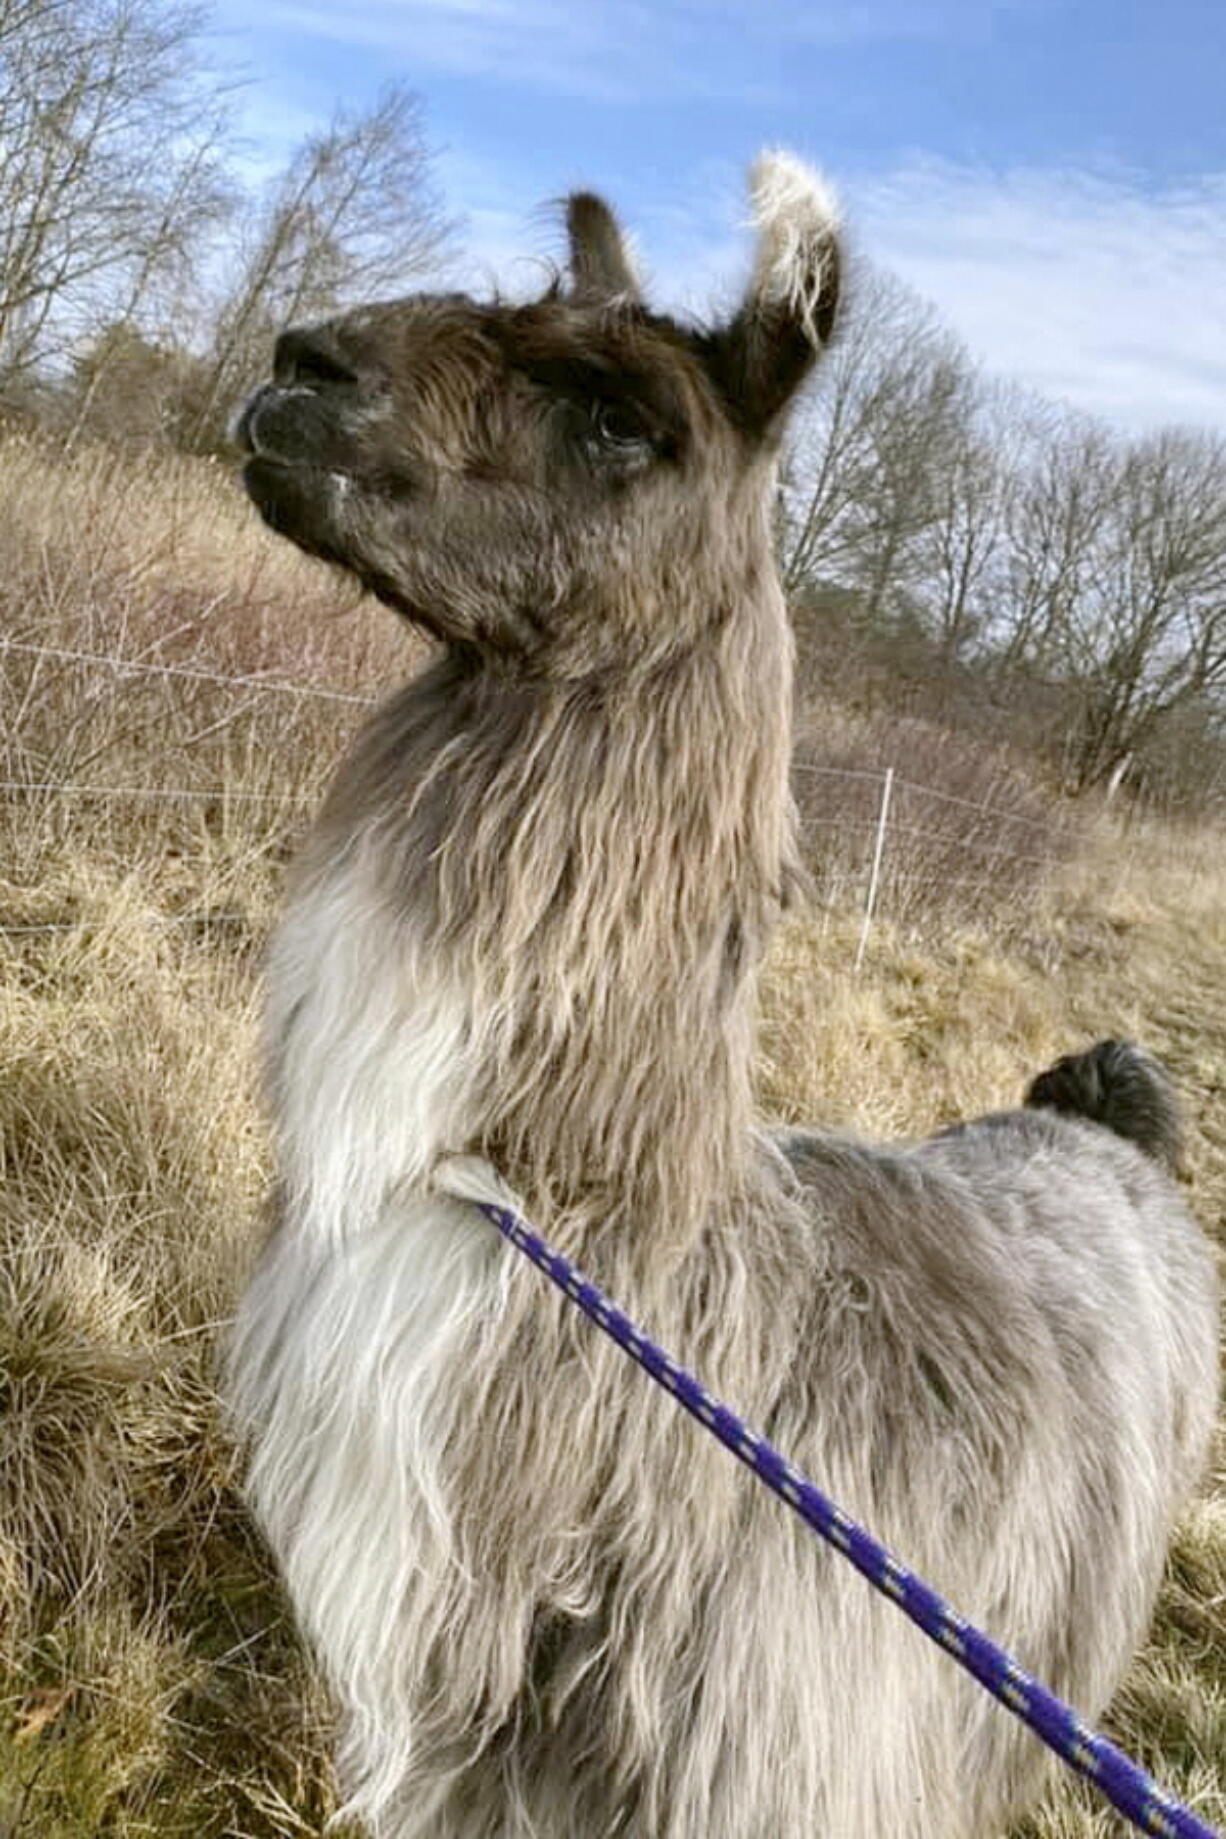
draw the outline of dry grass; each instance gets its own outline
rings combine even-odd
[[[242,1510],[213,1392],[215,1343],[248,1259],[269,1167],[252,1081],[259,961],[293,834],[360,708],[171,678],[131,676],[0,649],[0,714],[5,780],[194,788],[208,796],[172,801],[0,792],[0,1835],[5,1839],[286,1839],[320,1832],[333,1804],[326,1704],[297,1643],[267,1560]],[[1219,1235],[1226,1204],[1226,879],[1216,838],[1089,828],[1076,853],[971,908],[886,901],[861,977],[851,975],[857,916],[837,905],[783,935],[769,974],[760,1084],[768,1108],[884,1134],[915,1132],[1014,1098],[1027,1073],[1069,1045],[1106,1031],[1138,1034],[1167,1056],[1189,1098],[1193,1204]],[[374,691],[404,667],[406,648],[377,613],[337,618],[337,585],[265,537],[218,472],[177,461],[154,468],[84,452],[67,467],[38,448],[0,442],[0,526],[6,531],[0,639]],[[1113,1729],[1209,1818],[1226,1826],[1226,1471],[1221,1462],[1209,1493],[1180,1534],[1152,1641],[1113,1708]],[[1083,1839],[1120,1830],[1074,1788],[1030,1831],[1031,1839]]]

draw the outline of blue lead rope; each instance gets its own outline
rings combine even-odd
[[[954,1612],[935,1591],[909,1571],[764,1440],[650,1340],[595,1286],[552,1250],[513,1213],[489,1202],[475,1202],[488,1219],[589,1317],[796,1512],[819,1535],[845,1555],[858,1570],[1067,1763],[1090,1780],[1135,1828],[1163,1839],[1223,1839],[1185,1807],[1163,1795],[1152,1779],[1109,1741],[1089,1730],[1066,1704],[1032,1678],[1002,1650]]]

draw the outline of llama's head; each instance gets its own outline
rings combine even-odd
[[[760,247],[743,305],[726,324],[698,330],[648,310],[614,215],[599,198],[579,193],[569,199],[570,280],[529,305],[479,303],[461,295],[424,295],[365,309],[282,336],[276,348],[274,378],[249,399],[238,424],[248,490],[266,521],[306,550],[344,566],[385,602],[443,640],[473,648],[501,668],[573,676],[612,662],[622,666],[660,659],[725,619],[770,568],[769,514],[773,461],[788,407],[833,328],[840,267],[833,201],[819,177],[787,155],[765,155],[752,171],[752,197]]]

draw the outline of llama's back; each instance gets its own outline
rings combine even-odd
[[[869,1448],[858,1497],[842,1501],[1027,1667],[1090,1718],[1102,1711],[1148,1626],[1172,1524],[1204,1465],[1217,1397],[1216,1279],[1206,1242],[1159,1164],[1109,1128],[1051,1110],[1028,1109],[970,1123],[903,1152],[883,1152],[816,1135],[783,1139],[846,1301],[831,1311],[813,1364],[828,1426],[839,1413]],[[945,1663],[944,1691],[957,1712],[951,1734],[965,1795],[956,1818],[921,1821],[917,1831],[997,1833],[1044,1766],[1039,1744]],[[884,1676],[923,1676],[901,1635],[884,1657]],[[945,1720],[929,1705],[917,1708],[913,1727],[926,1752]]]
[[[1081,1053],[1065,1056],[1029,1084],[1023,1110],[994,1114],[942,1133],[918,1148],[920,1158],[965,1180],[988,1217],[1003,1215],[1005,1244],[1013,1243],[1040,1307],[1056,1329],[1063,1323],[1067,1294],[1076,1291],[1102,1323],[1081,1350],[1091,1370],[1109,1349],[1121,1365],[1120,1386],[1101,1401],[1110,1418],[1123,1407],[1169,1413],[1175,1490],[1181,1500],[1202,1472],[1216,1408],[1218,1364],[1217,1281],[1212,1252],[1172,1180],[1182,1162],[1182,1122],[1173,1083],[1161,1063],[1132,1043],[1106,1040]],[[1079,1373],[1074,1355],[1066,1350],[1068,1375],[1081,1397],[1094,1372]],[[1150,1351],[1148,1377],[1136,1375],[1142,1346]],[[1011,1238],[1014,1210],[1021,1233]]]
[[[1026,1110],[896,1153],[814,1133],[782,1139],[795,1184],[775,1164],[771,1218],[742,1221],[745,1292],[725,1294],[718,1263],[677,1272],[673,1294],[701,1284],[727,1344],[775,1332],[758,1391],[731,1398],[848,1510],[1087,1717],[1100,1713],[1145,1632],[1172,1522],[1203,1456],[1215,1397],[1214,1279],[1202,1239],[1167,1178],[1136,1150],[1096,1126]],[[637,1428],[607,1446],[604,1486],[621,1497],[617,1513],[588,1527],[607,1583],[582,1614],[542,1621],[519,1710],[427,1828],[429,1839],[614,1839],[694,1839],[701,1833],[763,1839],[814,1830],[850,1839],[992,1839],[1034,1795],[1052,1764],[1036,1739],[708,1440],[626,1362],[595,1345],[602,1416]]]

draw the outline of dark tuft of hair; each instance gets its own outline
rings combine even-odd
[[[1034,1080],[1026,1094],[1025,1105],[1096,1122],[1138,1145],[1147,1155],[1174,1174],[1180,1171],[1182,1159],[1182,1131],[1174,1085],[1161,1063],[1133,1043],[1106,1039],[1083,1053],[1066,1056]]]

